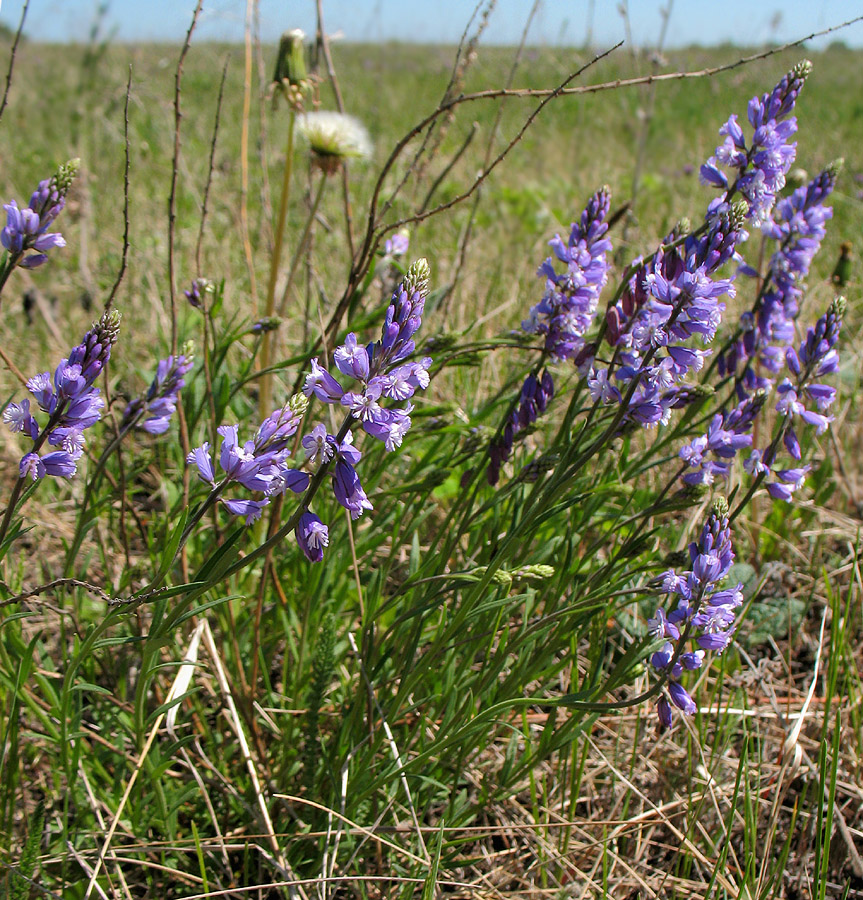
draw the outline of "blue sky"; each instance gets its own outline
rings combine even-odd
[[[752,44],[792,40],[863,14],[863,0],[721,0],[674,0],[667,44],[735,42]],[[438,42],[457,42],[476,0],[325,0],[324,7],[328,30],[354,42],[393,39]],[[617,0],[544,0],[530,32],[532,43],[583,43],[592,5],[594,44],[607,45],[626,36]],[[187,29],[195,0],[109,0],[107,23],[120,40],[180,40]],[[31,37],[54,41],[85,40],[97,9],[97,0],[31,0],[27,30]],[[293,27],[314,30],[314,0],[259,0],[264,40],[275,40],[282,31]],[[205,0],[197,39],[242,40],[246,0]],[[518,42],[531,0],[499,0],[485,37],[489,43],[514,43]],[[636,43],[654,45],[658,34],[660,0],[629,0],[631,30]],[[0,0],[0,22],[16,26],[24,0]],[[830,38],[822,39],[821,46],[836,37],[853,46],[863,46],[863,21]]]

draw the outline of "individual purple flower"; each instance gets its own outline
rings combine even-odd
[[[384,246],[385,255],[389,257],[396,257],[405,255],[409,248],[410,237],[407,229],[401,229],[387,239]]]
[[[28,477],[35,481],[40,479],[46,475],[57,477],[71,478],[76,474],[77,466],[77,460],[80,456],[80,451],[76,456],[64,450],[50,452],[40,457],[39,453],[31,452],[22,457],[19,466],[19,476],[23,479]]]
[[[359,477],[353,465],[339,457],[335,464],[333,472],[333,484],[334,494],[339,504],[349,511],[352,519],[360,518],[365,510],[371,510],[373,507],[361,485]]]
[[[354,379],[367,382],[369,377],[369,356],[365,347],[358,345],[355,333],[349,333],[345,339],[345,343],[335,350],[334,359],[336,366],[342,374]]]
[[[320,562],[323,558],[323,550],[329,543],[328,527],[312,512],[305,510],[299,519],[294,532],[299,546],[306,557],[312,562]]]
[[[28,207],[19,208],[15,199],[4,205],[7,217],[6,225],[0,232],[0,242],[10,255],[4,273],[7,277],[13,267],[35,268],[47,261],[47,251],[66,246],[62,234],[47,231],[64,207],[66,195],[78,170],[81,161],[74,159],[61,166],[51,178],[42,181],[32,195]],[[37,251],[29,255],[25,255],[30,251]]]
[[[302,446],[306,452],[306,456],[309,462],[314,462],[327,463],[335,454],[335,449],[328,440],[329,436],[325,426],[321,423],[317,423],[309,433],[302,438]]]
[[[184,376],[191,370],[194,359],[192,346],[190,341],[181,354],[164,358],[158,363],[156,374],[147,392],[142,396],[130,402],[125,409],[121,423],[121,428],[135,426],[155,435],[164,433],[168,429],[171,417],[176,410],[179,392],[185,384]]]

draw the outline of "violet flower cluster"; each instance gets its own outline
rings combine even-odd
[[[118,337],[120,315],[110,310],[84,336],[82,343],[71,350],[68,357],[62,360],[53,373],[43,372],[29,379],[26,385],[40,410],[49,416],[47,423],[41,427],[30,411],[30,399],[10,404],[3,413],[3,419],[13,432],[24,433],[34,444],[19,462],[19,476],[36,480],[48,475],[69,478],[75,475],[85,442],[84,431],[100,419],[104,401],[94,383],[110,358],[112,348]],[[46,442],[57,449],[44,454],[40,451]]]
[[[547,258],[536,273],[545,279],[546,287],[542,299],[531,309],[529,318],[521,324],[525,331],[545,335],[545,352],[557,361],[576,357],[585,346],[584,336],[593,323],[600,294],[607,281],[609,265],[607,255],[613,249],[610,240],[605,237],[608,227],[606,220],[610,207],[610,190],[605,185],[591,197],[577,222],[572,224],[568,241],[565,245],[559,234],[549,243],[557,259],[566,266],[563,272],[557,273],[552,257]]]
[[[761,293],[752,311],[743,314],[739,326],[740,334],[718,360],[720,375],[736,375],[740,394],[762,388],[769,388],[773,383],[768,375],[757,373],[755,363],[759,363],[763,371],[775,376],[783,367],[785,351],[794,339],[794,321],[799,311],[799,303],[812,261],[825,234],[825,222],[832,217],[832,209],[823,203],[833,190],[843,161],[836,160],[807,185],[801,187],[777,203],[772,214],[761,228],[765,236],[776,241],[778,246],[770,260]],[[758,272],[748,267],[740,268],[747,275],[758,276]]]
[[[183,353],[162,359],[158,364],[156,374],[147,392],[129,403],[124,412],[120,428],[137,427],[154,435],[166,432],[172,416],[176,410],[179,392],[185,384],[184,376],[191,370],[194,361],[193,346],[190,341],[183,349]]]
[[[7,216],[7,223],[0,233],[0,241],[9,254],[5,269],[6,275],[16,266],[27,268],[36,268],[47,261],[47,250],[65,247],[65,241],[61,234],[47,231],[65,206],[65,197],[79,168],[80,160],[74,159],[61,166],[51,178],[41,181],[31,197],[28,207],[20,208],[14,199],[4,206]]]
[[[674,231],[659,249],[630,279],[617,302],[609,307],[606,316],[606,338],[615,352],[618,368],[593,366],[588,376],[588,385],[594,401],[609,404],[627,401],[625,420],[647,426],[667,423],[673,410],[687,403],[695,394],[684,380],[691,373],[700,371],[709,352],[689,343],[694,337],[703,345],[713,341],[726,307],[720,298],[735,295],[732,279],[712,277],[716,271],[734,256],[737,244],[748,237],[742,226],[746,208],[745,202],[715,207],[708,213],[705,229],[682,238]]]
[[[593,324],[600,295],[607,281],[610,262],[606,258],[613,248],[610,240],[605,237],[608,227],[606,220],[610,207],[610,190],[606,185],[591,196],[577,223],[572,224],[567,244],[557,235],[549,242],[558,261],[564,263],[564,271],[557,273],[552,256],[547,258],[536,273],[545,280],[545,289],[542,299],[532,307],[529,318],[521,324],[526,333],[545,335],[544,354],[555,361],[573,359],[580,366],[594,349],[585,342],[585,335]],[[490,446],[490,461],[487,471],[488,482],[493,485],[499,480],[501,466],[511,455],[515,438],[543,413],[554,392],[554,384],[550,371],[538,371],[528,376],[523,385],[517,406],[512,410],[501,434]]]
[[[668,679],[658,702],[658,716],[663,727],[671,727],[673,706],[690,716],[697,710],[696,704],[679,680],[685,671],[697,670],[703,666],[706,651],[722,652],[729,644],[735,631],[735,610],[743,603],[742,584],[729,588],[719,587],[730,571],[734,556],[731,541],[727,502],[722,498],[718,498],[698,540],[689,544],[690,569],[681,575],[671,569],[660,577],[661,591],[669,597],[669,606],[676,597],[676,606],[668,611],[665,606],[658,607],[653,618],[647,621],[652,636],[666,641],[649,659],[653,668]]]
[[[786,365],[792,377],[785,377],[777,387],[778,400],[775,409],[785,417],[780,432],[785,449],[797,464],[802,460],[802,453],[796,430],[798,420],[814,428],[818,436],[825,432],[833,418],[827,414],[836,396],[835,387],[819,382],[822,378],[838,371],[839,357],[835,348],[841,329],[847,303],[843,297],[836,297],[827,313],[808,329],[806,338],[796,352],[792,346],[786,350]],[[766,487],[771,497],[790,502],[794,492],[802,486],[810,467],[806,465],[793,465],[789,468],[780,468],[776,463],[778,440],[774,441],[763,453],[756,449],[744,463],[744,468],[753,476],[773,476]]]
[[[354,333],[349,333],[334,354],[335,365],[341,375],[356,382],[351,391],[347,389],[314,358],[303,389],[306,396],[346,410],[348,417],[338,436],[331,435],[322,423],[317,423],[302,441],[308,460],[331,467],[334,494],[337,500],[355,519],[372,508],[355,468],[361,457],[360,451],[353,445],[351,425],[358,421],[365,432],[384,443],[387,451],[393,451],[400,445],[411,424],[412,405],[410,399],[418,389],[425,389],[429,383],[430,358],[406,362],[415,350],[414,336],[420,327],[428,290],[429,266],[424,258],[410,266],[403,282],[396,288],[386,312],[381,338],[363,347]],[[313,516],[297,532],[298,541],[309,559],[318,560],[323,551],[317,536],[322,534],[320,520]],[[319,546],[310,546],[310,538]]]
[[[784,377],[775,390],[778,398],[774,408],[784,417],[777,436],[765,450],[753,448],[742,466],[751,477],[770,478],[765,487],[772,498],[790,502],[795,491],[802,487],[810,467],[801,464],[802,452],[797,432],[798,421],[815,429],[816,435],[824,434],[833,418],[828,413],[836,395],[835,388],[816,380],[833,374],[838,370],[839,359],[836,346],[846,306],[844,298],[838,296],[824,316],[811,328],[796,352],[792,345],[785,350],[785,362],[789,376]],[[717,413],[711,421],[706,434],[696,438],[681,449],[679,455],[691,470],[684,475],[684,481],[690,484],[711,484],[716,476],[728,478],[731,461],[739,451],[752,447],[751,426],[767,401],[768,391],[760,387],[730,411]],[[784,467],[778,463],[779,439],[794,462]]]
[[[289,489],[296,493],[303,493],[309,485],[309,475],[288,466],[290,439],[297,430],[307,407],[307,399],[298,394],[281,408],[276,410],[260,425],[254,438],[240,443],[237,425],[219,426],[218,431],[222,438],[218,462],[224,476],[217,482],[209,441],[189,452],[186,462],[196,466],[199,478],[213,487],[210,498],[219,500],[231,514],[244,516],[247,525],[257,520],[273,497],[282,494]],[[233,485],[238,485],[258,496],[250,498],[237,497],[227,498],[222,496],[223,491]]]
[[[748,107],[748,120],[754,131],[751,144],[747,146],[745,134],[734,113],[719,130],[725,141],[716,148],[715,154],[701,168],[701,177],[704,182],[726,190],[726,200],[736,191],[748,201],[748,216],[758,223],[766,220],[774,203],[776,195],[785,185],[785,177],[795,157],[796,144],[788,141],[797,131],[796,118],[790,115],[794,109],[797,98],[813,65],[807,60],[803,60],[790,70],[768,94],[750,99]],[[719,167],[721,165],[736,172],[736,179],[730,187],[728,178]]]

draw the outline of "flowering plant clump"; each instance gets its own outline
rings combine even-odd
[[[607,188],[596,193],[573,228],[568,246],[558,237],[551,243],[567,270],[559,275],[548,259],[539,270],[546,279],[546,293],[523,325],[526,331],[544,335],[543,360],[528,377],[501,430],[489,446],[488,481],[495,485],[519,435],[546,410],[555,392],[551,377],[543,368],[545,360],[574,360],[593,401],[591,416],[607,408],[606,433],[592,448],[637,426],[646,428],[669,425],[675,412],[717,397],[719,407],[706,418],[706,430],[694,434],[678,451],[683,465],[677,474],[690,492],[732,478],[734,459],[748,452],[741,469],[749,479],[746,500],[763,484],[771,498],[790,501],[811,468],[804,464],[796,427],[803,422],[820,435],[828,428],[835,388],[820,381],[839,367],[835,348],[846,303],[838,297],[796,351],[792,345],[805,279],[832,212],[823,202],[833,189],[842,164],[833,163],[811,182],[776,200],[796,153],[794,107],[811,66],[801,62],[768,93],[749,102],[749,119],[755,131],[749,146],[734,116],[719,130],[726,140],[702,168],[702,180],[725,191],[709,203],[702,225],[693,230],[688,221],[681,222],[650,257],[633,260],[610,302],[598,333],[590,334],[599,297],[608,277]],[[667,681],[658,709],[663,725],[670,725],[672,705],[690,714],[696,705],[679,681],[682,672],[701,667],[705,650],[724,650],[734,635],[734,610],[741,602],[740,588],[718,590],[733,560],[728,505],[719,500],[699,542],[690,544],[691,571],[682,577],[670,571],[662,577],[663,592],[680,597],[676,609],[659,608],[648,625],[653,635],[667,641],[650,659]],[[727,299],[736,297],[739,285],[731,264],[743,275],[761,279],[756,299],[729,343],[719,337]],[[741,251],[753,226],[777,246],[763,276],[744,260]],[[755,423],[771,406],[781,417],[766,445],[755,446]],[[783,466],[777,455],[783,445],[793,462]],[[731,182],[718,166],[736,170]],[[684,645],[691,637],[699,647],[688,651]],[[774,378],[755,369],[759,364]],[[711,384],[714,371],[721,380]]]
[[[408,886],[427,882],[429,861],[458,866],[456,831],[432,849],[418,819],[406,831],[404,809],[469,830],[526,794],[556,821],[578,817],[579,778],[600,723],[626,707],[643,711],[675,766],[685,746],[714,741],[709,776],[731,775],[733,799],[753,755],[720,752],[748,727],[733,703],[717,732],[709,709],[692,722],[714,666],[734,680],[771,605],[769,567],[794,537],[811,542],[794,575],[811,604],[840,591],[813,589],[835,545],[812,528],[833,485],[826,465],[806,485],[839,408],[840,339],[850,304],[808,286],[834,210],[841,160],[810,177],[794,172],[798,106],[811,66],[804,61],[749,103],[747,117],[716,113],[720,143],[701,168],[702,207],[675,222],[639,191],[640,153],[629,203],[612,213],[611,188],[586,189],[542,252],[519,331],[489,332],[524,256],[482,244],[497,269],[483,291],[481,267],[467,270],[481,225],[479,188],[560,89],[549,90],[501,154],[495,124],[479,174],[470,166],[472,129],[457,149],[450,128],[464,100],[481,110],[499,91],[465,91],[474,45],[467,37],[440,106],[396,142],[376,180],[351,178],[347,162],[370,155],[371,138],[353,118],[319,111],[322,82],[307,63],[303,33],[294,29],[281,41],[271,95],[283,97],[272,128],[245,128],[269,109],[245,96],[240,241],[216,227],[231,204],[214,195],[236,183],[217,168],[222,97],[237,83],[224,74],[210,143],[187,152],[206,130],[188,127],[197,97],[187,89],[175,133],[164,309],[138,302],[125,355],[116,311],[106,312],[54,368],[26,379],[3,348],[2,362],[29,394],[10,393],[1,409],[15,448],[0,526],[0,700],[16,721],[0,759],[0,809],[28,811],[8,824],[25,850],[5,875],[13,895],[24,879],[63,897],[87,861],[83,893],[176,896],[178,885],[303,884],[311,871],[347,881],[363,841],[385,827],[400,840],[378,842],[376,873],[399,870]],[[54,228],[78,166],[75,160],[41,183],[25,208],[9,201],[0,239],[0,290],[16,267],[35,269],[66,242]],[[459,225],[447,281],[430,297],[430,262],[411,258],[434,218],[473,195],[478,204]],[[279,202],[269,207],[269,172],[261,172],[260,205],[245,136],[283,133],[286,141]],[[603,805],[595,846],[617,852],[601,831],[632,793],[615,759],[590,769]],[[28,347],[74,318],[68,285],[61,283],[29,323]],[[205,187],[194,260],[175,226],[189,215],[185,167]],[[566,827],[558,849],[538,861],[552,888],[574,883]],[[633,890],[660,883],[669,870],[666,850],[632,860]],[[140,253],[125,227],[121,271],[113,281],[94,271],[85,307],[102,283],[139,299],[140,282],[123,287],[128,254]],[[35,781],[55,810],[48,826],[23,770],[50,757],[55,771]],[[751,820],[705,806],[702,834]],[[153,835],[155,850],[114,842],[131,814],[135,831]],[[89,849],[94,804],[110,811],[110,824],[98,847]],[[149,865],[185,837],[190,822],[199,851]],[[113,254],[109,236],[96,254],[81,251],[82,272]],[[63,553],[41,552],[54,511]],[[224,852],[222,835],[262,835],[236,851]],[[309,190],[298,204],[294,164],[302,158]],[[618,241],[615,228],[630,207],[640,223]],[[166,336],[163,349],[141,355],[150,328]],[[718,889],[739,896],[735,860]],[[177,272],[200,273],[205,261],[213,280],[195,276],[179,294]],[[44,641],[42,621],[57,611],[60,624]],[[323,24],[317,47],[333,75]],[[209,158],[206,182],[193,166]],[[723,853],[711,843],[700,862]],[[146,873],[129,879],[138,856]],[[297,130],[308,152],[294,153]]]

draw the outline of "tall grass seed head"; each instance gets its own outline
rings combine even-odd
[[[366,159],[371,155],[372,147],[366,127],[357,119],[348,115],[331,111],[313,111],[301,115],[297,121],[297,126],[301,134],[309,144],[315,164],[326,174],[332,174],[338,171],[342,163],[348,159]]]

